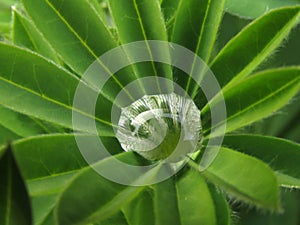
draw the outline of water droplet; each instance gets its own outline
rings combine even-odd
[[[118,123],[118,127],[116,135],[122,147],[126,151],[135,151],[144,157],[149,160],[156,160],[167,159],[173,163],[182,159],[188,154],[193,152],[198,149],[201,142],[201,126],[200,111],[191,99],[179,96],[179,95],[172,93],[173,94],[150,95],[146,95],[140,99],[134,102],[129,106],[122,109],[121,115]]]

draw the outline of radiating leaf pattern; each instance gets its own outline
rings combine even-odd
[[[288,34],[290,30],[294,27],[295,23],[299,17],[299,7],[289,7],[287,8],[277,9],[254,21],[246,27],[225,46],[216,57],[211,64],[211,68],[218,80],[221,86],[225,86],[229,82],[232,84],[237,81],[243,79],[256,69],[275,49]]]
[[[0,7],[0,17],[5,24],[0,21],[0,36],[4,35],[6,42],[0,42],[0,196],[0,224],[69,225],[141,225],[163,225],[167,224],[182,225],[229,225],[233,223],[231,216],[236,209],[227,200],[246,203],[257,208],[279,211],[286,206],[280,202],[280,187],[300,188],[299,145],[279,138],[240,133],[247,130],[248,126],[273,114],[290,102],[294,103],[290,123],[272,123],[276,134],[287,130],[287,136],[297,138],[300,128],[297,122],[292,129],[281,129],[296,121],[298,109],[296,96],[300,89],[300,69],[296,66],[265,70],[260,65],[280,47],[299,20],[300,6],[291,6],[273,10],[263,15],[246,26],[237,34],[218,52],[218,34],[224,10],[248,16],[255,17],[263,12],[249,10],[244,14],[245,5],[235,4],[234,0],[51,0],[24,0],[12,8],[12,21],[9,29],[9,6],[14,1],[6,0]],[[203,143],[196,155],[186,157],[190,160],[178,173],[161,182],[145,186],[134,186],[118,184],[99,175],[94,169],[112,170],[114,158],[132,165],[141,166],[153,163],[132,152],[124,152],[116,136],[112,119],[112,107],[116,106],[117,110],[124,106],[114,102],[120,91],[124,91],[131,101],[135,100],[126,86],[148,76],[167,79],[181,86],[194,101],[201,111]],[[208,100],[202,90],[187,74],[172,66],[152,61],[135,63],[120,70],[114,74],[100,56],[114,48],[137,41],[145,41],[147,47],[143,53],[152,60],[155,54],[172,62],[172,56],[168,48],[150,49],[149,40],[155,40],[176,43],[192,51],[211,67],[223,91]],[[92,140],[93,131],[84,121],[75,129],[72,122],[72,113],[80,115],[87,121],[95,121],[99,138],[112,156],[99,161],[95,156],[91,168],[81,154],[76,137],[85,137],[91,149],[97,149]],[[227,128],[225,139],[217,157],[205,171],[199,170],[199,164],[208,140],[222,136],[220,127],[226,123]],[[96,61],[110,77],[98,95],[96,85],[85,77],[88,67]],[[135,182],[150,182],[162,173],[174,169],[177,165],[161,162],[151,170],[135,178]],[[80,109],[73,106],[76,89],[80,83],[86,93],[82,102],[92,104],[90,96],[94,94],[98,96],[94,114],[84,108]],[[220,94],[224,95],[227,111],[227,118],[214,126],[211,125],[211,110],[220,106]],[[124,48],[124,53],[120,57],[127,62],[134,61],[134,54]],[[162,86],[157,82],[159,93],[172,93],[173,86]],[[147,94],[147,83],[139,83],[138,93]],[[256,9],[263,5],[275,6],[278,2],[265,1],[255,5]],[[119,170],[118,177],[129,177],[128,171]],[[200,70],[196,79],[201,82],[206,72]],[[196,65],[194,60],[190,69],[192,75]],[[289,205],[288,209],[296,209],[295,205]],[[291,0],[282,4],[295,3]],[[10,147],[5,146],[12,140]]]
[[[122,44],[124,44],[136,41],[149,40],[157,40],[166,41],[168,40],[167,33],[163,18],[158,1],[136,0],[124,1],[108,0],[113,20],[116,25],[118,35]],[[171,66],[153,62],[144,62],[137,64],[133,64],[133,68],[138,77],[153,76],[165,77],[172,80]],[[169,51],[167,48],[156,50],[160,52],[153,53],[149,46],[147,44],[147,51],[145,54],[149,55],[149,58],[153,59],[153,54],[158,54],[162,57],[166,58],[170,58]],[[129,54],[128,58],[132,59],[133,56]],[[165,90],[160,90],[161,93],[165,93]],[[135,31],[133,32],[127,32],[129,31]]]
[[[73,96],[79,81],[77,77],[49,61],[31,52],[15,47],[4,44],[0,44],[0,63],[2,70],[0,77],[1,94],[0,103],[4,106],[10,109],[33,117],[60,125],[68,128],[72,128],[72,108]],[[110,121],[102,120],[107,129],[102,129],[103,135],[109,135],[110,131]],[[108,112],[104,113],[105,109],[101,108],[101,112],[97,114],[103,116],[108,115]],[[104,98],[100,100],[103,104],[110,105],[109,101]],[[92,89],[87,87],[87,91],[93,91]],[[109,131],[105,134],[105,130]]]
[[[179,44],[189,49],[197,54],[203,61],[207,63],[209,61],[218,30],[222,15],[224,3],[224,0],[219,1],[207,0],[200,1],[196,0],[187,1],[181,0],[176,11],[174,25],[171,37],[171,41],[175,43]],[[174,78],[178,79],[180,84],[185,84],[184,89],[194,98],[199,87],[195,83],[191,84],[192,80],[190,76],[188,79],[184,79],[184,75],[182,71],[175,70]],[[194,65],[191,69],[191,75],[194,71]],[[201,73],[196,77],[201,80]],[[203,7],[199,7],[200,3]]]
[[[299,91],[300,85],[300,72],[299,68],[283,68],[285,69],[280,69],[265,71],[259,73],[248,78],[243,81],[236,84],[229,90],[223,91],[226,104],[227,114],[227,128],[226,132],[230,132],[254,122],[267,116],[276,111],[288,103],[293,96]],[[219,103],[218,96],[212,102],[212,107],[216,107]],[[209,107],[207,106],[203,109],[202,113],[205,117]],[[219,135],[217,128],[214,135]]]

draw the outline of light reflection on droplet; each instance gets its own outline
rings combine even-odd
[[[198,149],[201,142],[201,126],[200,111],[191,99],[172,93],[173,94],[150,95],[146,95],[140,99],[134,102],[129,106],[122,109],[121,115],[119,120],[117,133],[116,135],[122,147],[126,151],[135,151],[147,159],[152,160],[158,160],[165,159],[171,156],[173,161],[178,161],[183,158],[187,154],[193,152]],[[176,148],[176,155],[172,154]]]

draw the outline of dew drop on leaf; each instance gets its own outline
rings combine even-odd
[[[118,127],[116,135],[122,147],[126,151],[134,151],[141,155],[148,160],[159,160],[166,159],[172,162],[176,162],[185,158],[186,155],[195,151],[198,150],[201,143],[201,126],[200,111],[191,99],[172,93],[173,94],[146,95],[134,102],[130,105],[122,109],[121,115],[118,123]]]

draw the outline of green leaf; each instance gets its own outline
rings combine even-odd
[[[0,153],[1,155],[1,150],[4,151],[1,148],[3,144],[7,144],[7,142],[18,139],[21,137],[19,136],[10,130],[5,127],[1,125],[0,126]]]
[[[81,154],[78,148],[74,135],[70,134],[57,134],[55,135],[45,135],[28,138],[14,142],[13,147],[16,158],[28,186],[33,208],[34,224],[37,225],[53,225],[54,223],[53,212],[52,212],[57,203],[62,192],[77,173],[82,169],[88,166]],[[122,150],[118,142],[115,138],[101,138],[104,145],[109,147],[110,153],[114,154]],[[94,136],[81,135],[81,137],[85,137],[87,142],[92,143],[90,140]],[[89,148],[96,148],[91,143]]]
[[[137,225],[141,224],[145,221],[149,224],[176,224],[180,225],[189,224],[189,225],[196,224],[215,224],[222,225],[229,224],[229,219],[230,215],[228,205],[222,193],[218,193],[214,187],[208,187],[203,177],[199,173],[194,170],[189,171],[181,177],[174,177],[152,186],[144,191],[125,207],[125,215],[130,225]]]
[[[13,147],[15,156],[23,175],[26,180],[32,203],[34,222],[35,225],[41,225],[48,220],[52,219],[51,212],[57,203],[59,195],[78,170],[87,166],[79,151],[73,135],[62,135],[47,135],[28,138],[13,143]],[[49,223],[52,225],[55,223]]]
[[[291,187],[296,187],[300,188],[300,170],[299,166],[300,158],[300,145],[287,140],[278,138],[254,135],[227,135],[224,140],[223,145],[235,149],[239,151],[258,158],[269,164],[271,168],[277,172],[277,176],[280,178],[279,181],[282,186]]]
[[[126,85],[135,80],[135,76],[130,67],[125,68],[115,74],[112,73],[111,69],[98,58],[108,51],[118,46],[113,36],[106,25],[102,20],[95,8],[95,5],[89,0],[42,0],[34,3],[30,0],[23,0],[24,7],[34,22],[36,26],[42,33],[64,62],[81,77],[92,63],[96,62],[105,69],[105,70],[111,77],[103,91],[106,97],[113,102],[116,96]]]
[[[8,109],[0,105],[0,125],[4,127],[17,135],[21,137],[26,137],[44,133],[44,130],[39,125],[35,123],[35,121],[28,117]]]
[[[170,37],[172,36],[172,32],[174,24],[176,12],[177,12],[178,6],[180,2],[180,0],[161,0],[161,10],[165,20],[165,24],[169,38]]]
[[[0,223],[4,225],[31,225],[32,223],[31,206],[29,197],[26,188],[24,181],[21,175],[12,151],[9,146],[0,157]]]
[[[70,225],[100,222],[108,218],[118,211],[128,202],[135,198],[145,187],[145,186],[133,186],[122,185],[106,179],[98,174],[94,169],[98,170],[111,170],[112,163],[115,158],[113,157],[109,157],[93,165],[93,168],[88,168],[79,174],[64,191],[60,198],[56,211],[59,224]],[[116,156],[117,159],[133,165],[139,165],[139,161],[133,152],[125,152],[127,153],[122,153]],[[150,182],[157,174],[162,167],[158,165],[143,175],[133,182]],[[127,171],[119,171],[121,176],[126,176]],[[81,198],[83,194],[85,198]],[[79,210],[81,214],[77,214]]]
[[[276,175],[278,180],[281,185],[282,186],[288,188],[295,188],[300,189],[300,180],[297,178],[292,177],[281,172],[276,172]]]
[[[255,158],[227,148],[221,148],[219,153],[213,163],[204,171],[202,173],[208,180],[219,187],[238,200],[242,200],[257,207],[261,207],[268,208],[272,210],[280,210],[278,181],[274,173],[267,164]]]
[[[194,170],[190,170],[181,178],[177,181],[176,186],[177,193],[178,207],[180,218],[181,224],[183,225],[187,224],[192,225],[204,224],[211,225],[218,225],[222,223],[217,223],[217,214],[213,199],[205,180],[201,174]]]
[[[44,35],[53,47],[61,56],[64,61],[76,72],[80,75],[82,75],[88,67],[92,63],[101,55],[105,52],[117,46],[116,45],[113,40],[112,36],[97,13],[90,1],[84,0],[66,0],[62,1],[58,0],[42,0],[37,2],[33,2],[30,0],[23,0],[24,7],[34,22],[37,27]]]
[[[170,224],[175,225],[186,224],[181,222],[180,210],[179,212],[178,209],[178,202],[177,198],[178,194],[176,191],[175,179],[171,178],[170,178],[166,180],[153,186],[154,194],[153,198],[154,204],[154,210],[155,224],[158,225]],[[190,223],[186,223],[187,224],[192,224]]]
[[[200,58],[206,62],[208,61],[216,38],[217,33],[221,20],[223,12],[223,7],[225,0],[218,1],[206,0],[191,0],[189,1],[181,0],[178,9],[176,13],[175,20],[171,41],[181,45],[189,49],[197,54]]]
[[[2,0],[0,3],[0,39],[2,39],[2,38],[10,40],[10,27],[11,13],[11,9],[10,9],[13,4],[16,3],[16,0]]]
[[[4,23],[0,22],[0,40],[3,41],[10,40],[10,27],[11,27],[9,23]]]
[[[28,186],[33,208],[34,224],[37,225],[53,225],[53,210],[57,203],[62,192],[76,174],[82,169],[88,166],[81,154],[73,135],[61,134],[56,135],[46,135],[28,138],[14,142],[13,147],[16,158]],[[111,154],[114,154],[121,148],[115,138],[101,138],[104,145],[110,145]],[[88,142],[91,136],[81,135],[81,137],[86,137]],[[95,147],[91,143],[90,148]]]
[[[243,17],[254,19],[264,14],[270,10],[281,7],[286,6],[300,5],[300,0],[287,0],[283,1],[279,0],[264,0],[266,1],[254,0],[250,1],[244,0],[227,0],[226,3],[226,11],[232,14]]]
[[[40,195],[33,193],[30,194],[31,199],[32,203],[33,212],[34,220],[34,225],[43,225],[47,224],[52,225],[58,225],[55,221],[54,208],[57,203],[59,196],[60,192],[55,192],[57,193],[47,193],[49,194],[44,193]],[[72,177],[68,178],[65,178],[66,182],[71,180]],[[56,183],[56,180],[51,181]],[[33,189],[34,188],[29,186],[29,188]],[[42,180],[41,183],[42,185]]]
[[[0,21],[3,22],[9,23],[10,22],[10,18],[11,14],[10,13],[10,9],[11,5],[12,5],[17,1],[10,0],[12,1],[8,0],[3,0],[2,2],[1,0],[0,7]]]
[[[42,225],[57,225],[56,221],[55,220],[54,210],[53,209],[41,223],[37,223],[35,224]]]
[[[24,177],[27,181],[41,180],[41,178],[55,178],[60,175],[66,174],[70,172],[75,171],[79,169],[87,166],[86,162],[82,157],[75,140],[74,135],[70,134],[57,134],[55,135],[44,135],[22,139],[13,143],[13,147],[15,154],[16,159],[21,169],[22,173]],[[40,187],[46,189],[50,187],[48,186]],[[54,187],[57,184],[53,183]],[[87,138],[90,136],[86,136]]]
[[[110,225],[114,224],[121,225],[129,225],[123,213],[121,212],[120,212],[116,214],[110,218],[99,223],[93,224],[96,225]]]
[[[225,86],[229,81],[231,85],[247,76],[261,64],[280,44],[282,41],[288,34],[295,24],[299,16],[299,11],[300,7],[286,7],[288,8],[283,8],[272,11],[249,24],[224,47],[216,57],[211,64],[211,68],[219,82],[221,86]],[[230,88],[229,83],[226,88]]]
[[[145,223],[145,221],[147,221],[147,225],[155,225],[154,207],[152,198],[153,194],[151,190],[147,188],[142,192],[135,198],[129,203],[124,206],[122,211],[123,211],[129,225],[139,225]]]
[[[230,132],[263,118],[273,113],[285,105],[300,89],[300,69],[296,67],[294,68],[286,68],[264,71],[252,76],[233,86],[230,90],[224,91],[224,95],[227,112],[227,132]],[[211,107],[218,107],[218,96],[213,102]],[[203,115],[207,117],[207,107],[202,110]],[[218,129],[216,129],[216,133],[211,136],[218,135]]]
[[[246,26],[253,20],[249,20],[242,18],[238,17],[228,13],[224,13],[224,15],[221,22],[218,34],[217,39],[213,53],[212,58],[213,59],[222,48],[234,37]],[[225,1],[225,5],[226,3],[228,1]]]
[[[180,0],[162,0],[160,1],[161,7],[161,9],[164,16],[164,18],[167,24],[169,23],[173,23],[175,18],[175,14],[178,8],[178,6],[180,2]]]
[[[111,28],[113,26],[111,16],[109,13],[108,5],[106,1],[107,0],[90,0],[90,2],[94,7],[96,11],[101,18],[102,20],[107,26]]]
[[[16,45],[23,46],[35,51],[35,52],[39,53],[47,58],[54,60],[54,61],[59,63],[59,60],[55,52],[48,42],[45,39],[39,31],[34,26],[32,22],[18,11],[19,10],[14,9],[13,12],[13,32],[12,36],[13,42]]]
[[[95,119],[95,117],[72,107],[73,102],[73,98],[76,88],[79,83],[79,79],[72,74],[54,64],[35,54],[20,48],[0,43],[0,104],[14,111],[31,116],[38,119],[43,120],[72,129],[72,110],[77,111],[85,117]],[[96,108],[96,114],[107,118],[103,120],[103,126],[98,123],[100,132],[104,135],[112,135],[111,125],[108,118],[110,118],[110,109],[111,103],[107,100],[101,97],[100,103]],[[91,88],[86,87],[87,96],[84,97],[88,98],[89,93],[94,92]]]
[[[113,0],[109,0],[109,6],[116,26],[122,43],[127,43],[135,41],[146,40],[160,40],[167,41],[167,35],[165,27],[163,18],[161,12],[160,6],[156,0],[130,0],[126,2],[122,1]],[[128,33],[128,30],[133,31]]]
[[[217,225],[230,225],[231,223],[231,210],[226,198],[225,193],[224,193],[216,187],[213,185],[208,183],[208,185],[212,199],[213,199],[216,213]]]
[[[157,0],[131,0],[127,1],[109,0],[109,5],[112,17],[116,26],[120,41],[123,44],[138,41],[156,40],[167,41],[168,39],[163,17],[159,3]],[[153,62],[147,62],[136,64],[133,67],[138,77],[153,76],[160,76],[172,79],[172,75],[171,66],[157,63]],[[161,55],[159,57],[170,58],[169,49],[165,48],[152,50],[148,44],[145,54],[148,54],[149,58],[153,59],[153,54]],[[134,58],[134,53],[128,51],[128,56],[130,59]],[[160,91],[164,91],[161,87]]]
[[[50,224],[54,220],[52,211],[59,200],[59,196],[76,174],[82,169],[88,166],[81,154],[73,135],[60,134],[58,135],[46,135],[29,138],[15,142],[13,146],[16,157],[23,175],[27,182],[33,206],[34,221],[36,225]],[[116,154],[116,149],[120,150],[120,147],[116,139],[112,138],[102,138],[103,145],[110,145],[111,154]],[[81,137],[85,137],[89,141],[92,136],[81,135]],[[96,148],[91,143],[89,148]]]
[[[171,42],[173,42],[183,46],[189,49],[198,55],[203,61],[207,63],[211,55],[211,54],[223,13],[223,8],[225,0],[216,1],[208,0],[190,0],[192,1],[181,0],[176,13],[173,31],[171,37]],[[194,98],[197,92],[198,86],[194,82],[191,84],[192,80],[190,75],[186,81],[186,77],[181,70],[177,69],[174,73],[175,78],[181,85],[185,85],[184,89],[189,93],[192,98]],[[193,64],[190,74],[194,74],[195,67]],[[201,79],[203,73],[200,72],[197,79]]]

